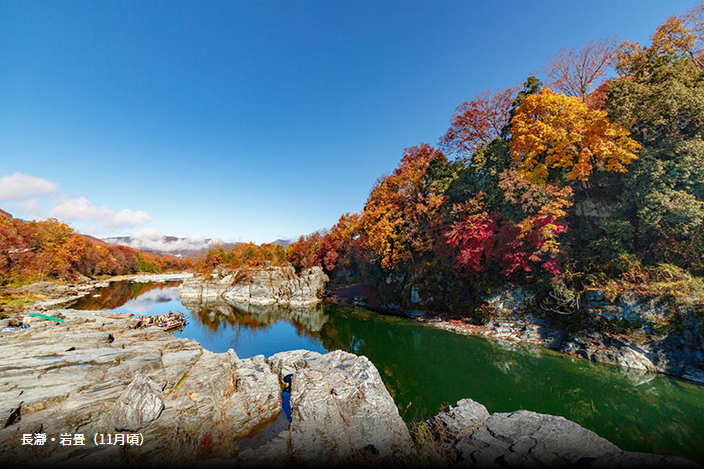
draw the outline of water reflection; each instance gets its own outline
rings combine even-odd
[[[213,330],[220,328],[222,323],[226,322],[254,329],[265,328],[281,321],[286,321],[290,323],[302,334],[309,335],[320,332],[328,318],[321,304],[312,306],[300,307],[294,307],[274,305],[259,305],[233,302],[218,298],[213,298],[201,300],[188,299],[184,298],[181,302],[184,307],[197,314],[201,321]]]
[[[423,419],[436,414],[443,405],[468,397],[481,402],[492,412],[522,409],[563,416],[593,430],[626,450],[678,455],[704,462],[704,390],[701,386],[655,374],[589,362],[527,345],[458,335],[400,318],[383,316],[363,310],[326,304],[311,308],[295,308],[234,304],[219,300],[179,302],[174,285],[148,288],[139,284],[118,287],[117,297],[136,299],[146,297],[138,308],[154,305],[148,314],[162,313],[163,308],[189,310],[191,319],[183,331],[175,334],[198,341],[207,349],[220,353],[232,347],[241,358],[260,354],[268,356],[281,351],[302,348],[322,352],[340,349],[367,356],[375,365],[406,421]],[[102,297],[89,300],[94,304],[107,295],[100,291]]]
[[[182,281],[158,282],[137,282],[122,281],[118,282],[112,282],[109,286],[98,289],[95,293],[84,296],[71,306],[76,309],[91,310],[114,310],[119,308],[124,312],[130,312],[138,314],[144,314],[153,310],[157,304],[178,301],[178,287]]]
[[[329,317],[321,305],[309,307],[286,307],[270,305],[252,305],[228,302],[220,298],[203,301],[183,299],[182,305],[191,312],[191,316],[198,327],[184,328],[184,336],[199,341],[205,348],[215,351],[224,351],[232,347],[241,358],[261,354],[268,357],[278,352],[301,348],[317,351],[322,353],[326,352],[319,338],[319,333]]]

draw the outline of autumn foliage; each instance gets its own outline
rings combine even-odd
[[[360,213],[344,213],[331,228],[303,236],[289,246],[241,244],[229,249],[217,246],[196,262],[197,271],[208,272],[221,265],[233,268],[259,268],[270,265],[293,265],[298,272],[318,265],[336,281],[357,280],[372,284],[385,302],[407,307],[422,300],[424,308],[461,309],[473,298],[509,282],[549,293],[551,298],[618,278],[634,278],[644,271],[664,264],[699,275],[704,274],[704,163],[704,8],[701,4],[684,15],[672,17],[656,29],[649,46],[624,41],[617,48],[614,41],[591,41],[581,48],[561,49],[544,67],[548,87],[535,77],[528,77],[522,87],[482,92],[457,107],[437,148],[425,143],[405,149],[395,170],[377,179]],[[168,259],[86,239],[57,221],[24,222],[0,216],[0,273],[2,281],[160,270],[175,265]]]
[[[445,156],[426,143],[406,150],[397,169],[391,174],[379,180],[371,192],[362,214],[362,228],[373,259],[377,260],[385,269],[393,268],[405,262],[414,261],[414,256],[432,250],[432,232],[439,219],[445,197],[436,190],[426,184],[426,176],[431,164],[435,161],[446,162]]]
[[[700,4],[682,16],[672,16],[655,30],[650,46],[643,46],[636,42],[624,41],[618,48],[615,58],[617,71],[623,76],[631,76],[640,77],[650,73],[659,66],[681,59],[689,60],[697,68],[704,68],[704,6]]]
[[[222,266],[233,269],[246,268],[260,268],[266,265],[280,266],[287,265],[286,254],[285,250],[282,246],[271,244],[267,244],[257,245],[253,243],[240,243],[227,250],[222,244],[209,249],[207,253],[196,261],[194,265],[195,269],[200,273],[209,273],[218,266]]]
[[[306,236],[302,236],[294,243],[289,246],[286,250],[286,256],[290,263],[295,267],[297,271],[301,271],[310,268],[315,265],[320,263],[318,252],[320,249],[324,235],[320,232],[316,232]]]
[[[508,122],[511,106],[516,94],[516,89],[511,88],[497,91],[486,90],[478,94],[471,102],[464,102],[459,105],[451,119],[451,125],[446,134],[441,139],[439,144],[453,153],[472,153],[480,146],[487,143],[500,136],[503,129]]]
[[[549,170],[553,168],[564,170],[567,179],[586,181],[594,167],[607,171],[625,172],[628,165],[636,158],[641,145],[629,137],[629,132],[618,124],[610,122],[605,111],[590,108],[579,98],[562,95],[545,88],[535,95],[529,96],[518,109],[512,121],[512,130],[513,134],[510,145],[511,154],[522,170],[533,182],[544,183],[548,177]]]
[[[24,221],[0,213],[0,284],[37,281],[51,279],[71,279],[80,275],[92,277],[103,275],[121,275],[142,272],[160,272],[173,269],[181,270],[190,267],[190,261],[177,258],[173,256],[146,253],[129,247],[103,242],[97,239],[78,234],[69,226],[53,218],[42,221]]]
[[[300,269],[320,264],[332,277],[355,277],[374,285],[386,300],[408,306],[422,297],[426,306],[452,309],[472,294],[508,281],[559,292],[622,275],[627,277],[645,266],[666,262],[695,273],[704,273],[704,164],[704,73],[701,62],[704,52],[704,7],[700,5],[684,15],[671,18],[657,28],[648,47],[625,41],[619,47],[614,40],[590,41],[582,48],[561,49],[544,67],[548,88],[535,77],[529,77],[521,88],[483,92],[458,106],[437,149],[425,143],[406,149],[396,169],[376,181],[360,214],[344,214],[331,230],[303,237],[287,249],[287,258]],[[443,151],[456,157],[452,162]]]
[[[360,237],[361,219],[361,214],[357,213],[353,214],[347,213],[342,215],[336,224],[324,235],[316,255],[314,262],[324,267],[326,270],[331,271],[337,268],[350,268],[353,264],[357,266],[361,263],[365,250]]]

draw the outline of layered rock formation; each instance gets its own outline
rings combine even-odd
[[[259,464],[268,456],[280,464],[288,460],[306,463],[355,461],[358,456],[392,461],[414,452],[409,433],[375,367],[368,359],[339,351],[324,355],[303,351],[280,353],[266,360],[262,355],[240,360],[233,351],[218,354],[203,350],[197,342],[171,336],[158,328],[136,329],[138,319],[109,319],[91,311],[53,310],[54,316],[63,318],[65,322],[36,321],[28,331],[0,333],[0,466],[22,467],[33,463],[79,465],[107,464],[121,466],[136,464],[181,466],[207,460],[239,457],[242,463]],[[261,448],[237,451],[238,441],[282,420],[282,391],[290,392],[290,412],[283,415],[283,429]],[[143,445],[98,445],[94,444],[117,434],[139,434]],[[65,435],[84,435],[85,445],[60,445]],[[46,441],[40,445],[22,444],[24,438],[45,435]]]
[[[234,440],[248,434],[256,427],[276,418],[280,411],[280,383],[261,356],[241,361],[234,353],[216,354],[202,349],[198,343],[174,337],[158,328],[136,329],[138,319],[108,319],[90,311],[54,310],[51,314],[65,318],[62,324],[36,320],[29,330],[0,334],[0,423],[0,463],[3,467],[20,466],[39,461],[56,463],[87,464],[110,462],[121,465],[136,461],[180,465],[212,455],[230,455]],[[136,432],[143,434],[143,446],[95,445],[94,436]],[[86,446],[60,445],[61,434],[80,434],[85,436]],[[45,434],[47,439],[44,445],[22,445],[23,435]]]
[[[301,350],[280,353],[266,359],[262,355],[240,360],[232,350],[219,354],[203,350],[197,342],[176,338],[157,328],[137,329],[138,319],[109,319],[91,311],[56,310],[52,313],[65,322],[36,321],[28,331],[0,332],[0,467],[22,467],[37,463],[55,466],[139,466],[180,467],[200,464],[231,467],[293,464],[297,466],[430,466],[459,464],[480,467],[545,467],[563,466],[596,467],[698,467],[684,459],[624,452],[592,432],[562,418],[523,411],[490,415],[484,407],[468,399],[425,423],[415,444],[376,368],[367,358],[340,351],[323,354]],[[96,444],[120,435],[137,435],[139,444]],[[85,445],[62,445],[65,436],[84,435]],[[36,443],[43,434],[44,444],[23,444],[27,441]]]
[[[293,267],[266,266],[258,269],[216,269],[208,278],[194,277],[185,281],[182,285],[180,291],[180,297],[185,300],[192,299],[200,300],[220,297],[234,303],[268,305],[274,304],[298,306],[314,304],[320,301],[328,278],[317,265],[298,274]]]
[[[702,466],[683,458],[622,451],[607,440],[573,422],[561,417],[526,411],[490,414],[484,406],[469,399],[463,399],[446,411],[425,422],[423,426],[427,430],[424,448],[427,461],[435,467],[450,466],[464,466],[486,468],[578,467],[583,468],[698,468]]]
[[[306,466],[370,464],[393,465],[412,462],[416,453],[408,430],[397,409],[376,368],[366,357],[358,356],[338,350],[325,355],[303,350],[278,353],[268,359],[268,363],[290,392],[291,423],[289,428],[279,433],[273,440],[258,448],[243,450],[235,461],[237,466],[259,466],[264,462],[275,465],[280,465],[287,462]]]

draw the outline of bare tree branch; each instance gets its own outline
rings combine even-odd
[[[590,40],[582,49],[562,49],[555,55],[550,57],[543,69],[543,73],[547,76],[546,86],[554,90],[570,96],[578,97],[583,100],[590,91],[598,86],[605,77],[609,67],[612,62],[617,43],[614,38],[597,42]]]

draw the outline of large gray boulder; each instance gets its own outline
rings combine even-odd
[[[616,467],[620,468],[663,467],[702,468],[697,464],[684,458],[622,451],[617,446],[593,432],[562,417],[522,410],[508,413],[497,413],[490,415],[484,406],[469,399],[463,399],[455,406],[424,423],[442,454],[429,454],[434,466],[463,466],[483,468],[520,468],[591,467],[599,468]]]
[[[317,466],[321,465],[398,464],[414,456],[415,450],[409,432],[379,374],[373,364],[365,356],[358,356],[338,350],[324,355],[304,350],[297,350],[274,355],[267,360],[284,385],[290,384],[290,396],[291,418],[290,428],[262,447],[241,452],[237,460],[239,464],[259,465],[262,461],[281,464],[288,461],[301,465]]]
[[[236,269],[218,269],[207,278],[194,277],[185,281],[180,288],[180,297],[184,299],[204,299],[220,297],[234,303],[265,305],[280,305],[303,306],[314,304],[319,302],[324,291],[328,278],[320,267],[315,266],[298,274],[292,266],[265,266],[260,268]]]
[[[490,415],[486,408],[482,405],[470,399],[462,399],[455,405],[450,407],[449,409],[426,421],[426,425],[432,433],[439,437],[440,440],[453,443],[461,439],[467,431],[471,431],[485,423],[489,419]]]
[[[527,411],[519,411],[510,413],[498,413],[491,416],[485,423],[463,437],[456,446],[462,460],[469,460],[482,467],[500,466],[504,464],[510,467],[550,467],[569,466],[583,460],[590,460],[619,451],[617,447],[605,439],[571,421],[560,417]]]
[[[295,460],[306,463],[351,462],[364,456],[377,456],[382,459],[400,459],[410,456],[414,448],[408,430],[378,372],[372,363],[364,356],[357,356],[338,350],[316,358],[304,360],[305,365],[292,374],[291,381],[291,408],[292,414],[291,431],[292,455]]]

